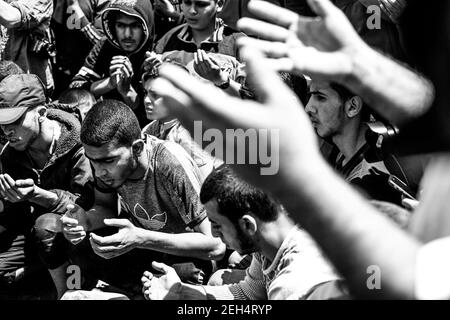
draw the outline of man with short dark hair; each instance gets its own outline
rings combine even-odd
[[[145,59],[145,52],[152,47],[154,32],[154,16],[152,4],[147,0],[114,0],[102,15],[102,26],[106,37],[97,42],[87,57],[83,66],[71,82],[71,87],[81,87],[92,92],[96,98],[116,99],[124,102],[133,109],[142,128],[148,122],[146,118],[139,84],[142,64]]]
[[[395,157],[391,154],[386,155],[365,139],[369,128],[367,124],[370,120],[370,114],[367,107],[359,96],[354,94],[344,87],[336,83],[323,81],[319,81],[312,79],[309,90],[309,99],[305,109],[318,136],[331,142],[338,151],[336,156],[329,161],[334,162],[334,167],[353,185],[360,188],[371,198],[401,204],[401,194],[388,185],[388,178],[392,169],[387,167],[386,159]],[[404,181],[408,181],[405,175],[399,177]],[[396,160],[395,164],[401,169],[400,165]],[[402,170],[397,170],[402,174]]]
[[[10,75],[0,82],[0,126],[9,141],[0,154],[0,195],[5,208],[0,214],[0,287],[9,282],[13,285],[24,271],[36,262],[36,245],[30,229],[35,225],[38,248],[41,254],[49,257],[47,266],[54,277],[53,268],[52,248],[58,241],[55,234],[48,234],[42,226],[46,213],[51,212],[59,216],[65,212],[67,204],[76,203],[85,208],[89,208],[93,201],[92,175],[88,160],[84,157],[84,151],[79,140],[80,124],[76,118],[67,112],[47,108],[44,87],[36,75]]]
[[[210,224],[204,208],[199,199],[200,183],[200,174],[195,164],[182,147],[172,142],[165,142],[150,136],[142,137],[136,118],[131,109],[121,102],[113,100],[106,100],[96,104],[88,113],[82,125],[81,138],[87,156],[91,163],[95,178],[95,204],[88,212],[78,206],[70,207],[63,220],[65,237],[74,244],[81,243],[90,231],[90,243],[93,250],[97,255],[114,263],[115,259],[139,248],[147,260],[157,257],[164,259],[169,263],[190,263],[191,269],[182,277],[194,283],[202,283],[205,275],[210,272],[211,260],[218,260],[224,255],[225,247],[221,241],[211,236]],[[118,232],[110,236],[102,237],[92,231],[109,226],[118,228]],[[133,271],[138,270],[140,276],[148,265],[133,263],[131,258],[127,268]],[[118,200],[124,210],[118,211]],[[129,217],[122,215],[126,211]]]
[[[142,279],[144,296],[148,299],[195,299],[199,300],[212,299],[252,300],[299,299],[307,298],[315,286],[337,281],[339,277],[307,233],[296,226],[282,206],[262,191],[241,180],[227,166],[222,166],[211,173],[203,184],[200,196],[210,218],[213,235],[220,238],[230,248],[241,254],[253,254],[252,262],[247,270],[245,279],[236,284],[220,286],[194,286],[182,283],[170,267],[160,263],[154,263],[153,268],[164,273],[159,279],[147,271]]]

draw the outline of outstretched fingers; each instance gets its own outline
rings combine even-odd
[[[288,29],[275,25],[255,19],[251,18],[241,18],[238,22],[237,26],[241,30],[247,34],[257,36],[263,39],[271,41],[275,41],[284,42],[288,37],[290,32]]]
[[[265,1],[251,1],[248,5],[249,11],[255,16],[263,20],[265,20],[282,27],[287,28],[298,19],[298,15],[295,13],[289,10]]]

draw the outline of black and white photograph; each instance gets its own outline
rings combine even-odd
[[[297,300],[450,300],[450,235],[450,213],[445,209],[450,196],[450,99],[450,1],[402,0],[0,0],[0,301],[111,300],[139,300],[148,307],[161,300],[179,301],[165,306],[168,319],[241,318],[269,319],[284,308],[273,300],[289,300],[288,313],[309,302],[291,302]]]

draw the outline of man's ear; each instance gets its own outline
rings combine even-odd
[[[133,155],[136,155],[134,156],[139,157],[144,150],[145,146],[145,142],[141,139],[138,139],[133,142],[132,147]]]
[[[257,233],[258,227],[256,219],[250,215],[246,215],[242,216],[238,221],[239,226],[243,232],[249,236],[253,236]]]
[[[353,118],[360,114],[362,109],[363,105],[362,99],[358,96],[354,96],[345,102],[345,112],[348,118]]]
[[[39,118],[39,122],[43,122],[47,116],[47,107],[43,106],[38,106],[36,110]]]
[[[217,13],[220,13],[222,11],[225,4],[225,1],[227,0],[217,0]]]

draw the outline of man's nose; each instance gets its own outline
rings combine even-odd
[[[306,105],[305,110],[308,114],[310,113],[314,113],[315,107],[314,109],[313,102],[312,103],[311,98]]]
[[[131,37],[132,33],[131,27],[127,26],[126,28],[125,26],[124,32],[124,36],[127,38]]]
[[[191,5],[189,9],[189,13],[194,14],[198,13],[197,12],[197,10],[195,6],[195,5]]]

